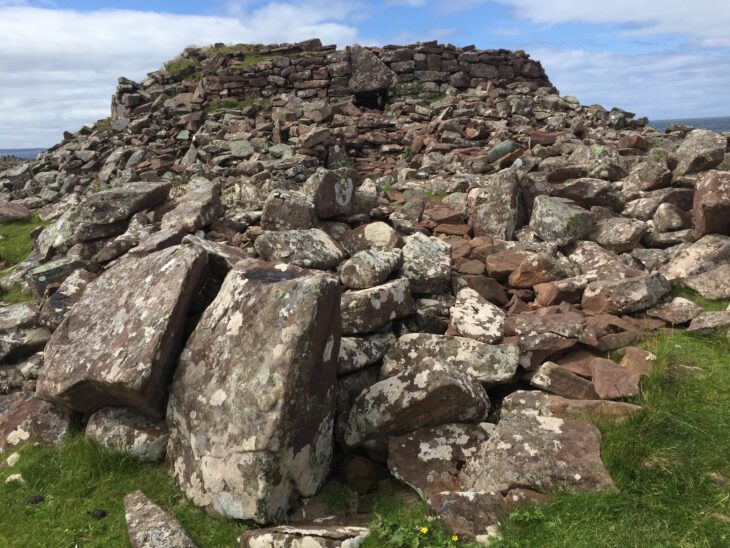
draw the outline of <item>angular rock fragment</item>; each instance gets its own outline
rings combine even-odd
[[[441,293],[450,286],[451,278],[451,245],[435,237],[428,237],[418,232],[405,238],[402,250],[403,256],[403,264],[401,272],[401,276],[410,280],[412,293]]]
[[[543,306],[547,306],[558,305],[563,302],[574,304],[580,302],[582,295],[584,289],[589,282],[594,281],[595,276],[589,275],[580,275],[582,276],[571,277],[560,280],[542,283],[533,286],[536,296],[536,301]]]
[[[470,338],[445,336],[421,333],[403,335],[396,343],[392,345],[385,356],[380,372],[381,379],[389,377],[430,360],[443,360],[451,366],[468,374],[486,386],[496,385],[510,381],[516,373],[519,361],[519,349],[514,345],[490,345]]]
[[[659,270],[668,280],[673,281],[679,280],[706,272],[730,261],[730,236],[710,234],[704,236],[692,244],[682,249]]]
[[[500,341],[504,335],[505,313],[500,309],[487,301],[475,291],[466,287],[458,292],[455,304],[451,309],[451,327],[455,333],[461,336],[474,339],[488,344],[492,344]]]
[[[637,312],[652,307],[665,295],[671,290],[671,285],[663,275],[656,273],[614,281],[596,281],[588,284],[583,294],[581,305],[584,311],[589,314],[595,314],[608,313],[608,314]]]
[[[704,335],[709,335],[722,328],[730,326],[730,310],[725,311],[717,311],[703,312],[691,321],[689,326],[688,331]]]
[[[18,304],[0,307],[0,363],[11,363],[25,358],[44,348],[51,335],[50,331],[39,324],[39,316],[37,305],[21,303]]]
[[[346,215],[352,212],[354,191],[354,181],[350,178],[341,176],[333,171],[320,169],[307,180],[303,188],[303,193],[310,197],[314,205],[316,215],[321,219],[329,218],[338,215]]]
[[[16,446],[27,441],[33,441],[43,444],[51,445],[59,443],[69,430],[71,419],[70,414],[49,403],[37,399],[32,392],[20,391],[4,396],[0,395],[0,454],[10,447]]]
[[[298,497],[314,495],[327,476],[332,450],[336,364],[340,341],[339,284],[330,277],[293,267],[250,260],[238,263],[227,276],[215,300],[205,311],[182,353],[171,391],[167,416],[170,433],[167,459],[182,490],[195,503],[231,517],[266,523],[284,514]]]
[[[494,430],[495,425],[490,423],[460,424],[456,423],[421,429],[405,435],[391,438],[388,445],[388,468],[395,477],[414,488],[422,498],[427,499],[438,492],[459,490],[461,485],[458,477],[460,466],[476,453],[477,447],[486,441]]]
[[[183,238],[182,242],[193,246],[206,252],[210,265],[219,272],[227,273],[235,264],[241,260],[248,258],[248,256],[245,252],[238,248],[222,243],[204,239],[194,235],[188,235]]]
[[[54,333],[46,348],[44,369],[38,381],[37,390],[39,397],[82,412],[91,412],[106,406],[127,406],[152,415],[160,413],[183,333],[187,312],[198,289],[206,266],[206,256],[202,251],[189,247],[176,246],[141,258],[130,258],[119,263],[88,285],[81,298]]]
[[[407,316],[415,312],[416,306],[411,295],[409,280],[400,278],[369,289],[343,292],[341,300],[342,322],[343,333],[348,335],[368,333],[376,330],[393,320]]]
[[[586,420],[592,422],[609,419],[616,421],[625,420],[640,411],[641,407],[628,403],[603,400],[570,399],[539,391],[526,391],[520,390],[511,394],[504,398],[501,410],[503,418],[511,413],[518,413],[574,420]]]
[[[124,498],[125,517],[130,541],[133,548],[196,548],[195,544],[179,522],[173,517],[151,501],[140,491],[135,491]]]
[[[286,230],[309,229],[317,225],[317,217],[315,211],[315,205],[309,197],[302,193],[294,191],[285,191],[277,190],[270,193],[264,204],[261,220],[261,227],[265,230]]]
[[[390,69],[371,51],[356,44],[350,47],[350,56],[352,68],[352,72],[349,80],[348,87],[351,93],[360,93],[386,89],[395,84],[398,80],[397,75]]]
[[[44,300],[40,312],[40,321],[51,330],[55,330],[71,309],[80,299],[88,284],[94,281],[97,276],[92,273],[82,269],[78,269],[70,274],[57,289],[48,299]]]
[[[641,376],[645,376],[649,374],[653,365],[657,358],[655,355],[639,347],[627,347],[621,360],[619,366],[634,374]]]
[[[84,266],[83,263],[75,258],[65,257],[60,259],[54,260],[40,265],[28,271],[26,278],[33,294],[39,299],[44,296],[48,287],[60,284],[73,272]]]
[[[385,439],[413,431],[420,428],[448,423],[478,421],[486,417],[490,404],[484,388],[470,376],[452,367],[445,362],[439,361],[431,364],[414,367],[374,384],[355,399],[350,410],[345,432],[345,441],[348,446],[355,447],[371,440]]]
[[[395,335],[389,333],[384,334],[376,334],[366,337],[361,338],[355,337],[342,337],[341,339],[337,370],[337,376],[347,374],[362,369],[379,361],[396,341]]]
[[[257,238],[255,242],[255,249],[265,261],[282,262],[306,268],[325,270],[333,268],[346,258],[347,254],[339,244],[322,230],[314,228],[307,230],[292,230],[267,232]]]
[[[648,228],[646,223],[639,220],[620,217],[610,217],[597,221],[593,230],[589,238],[603,247],[617,253],[621,253],[630,251],[638,245]]]
[[[528,353],[528,362],[531,367],[539,365],[548,357],[559,351],[568,349],[576,345],[580,340],[586,336],[586,322],[583,316],[574,312],[557,313],[545,316],[529,315],[521,314],[510,319],[514,324],[514,333],[518,338],[518,342],[520,349]]]
[[[128,454],[140,460],[154,462],[163,460],[168,439],[167,427],[163,421],[152,419],[126,408],[118,407],[105,407],[92,414],[87,424],[85,431],[86,437],[109,449]]]
[[[576,490],[615,490],[614,484],[600,457],[599,431],[587,422],[520,413],[510,413],[500,421],[490,439],[479,447],[477,454],[466,463],[461,473],[461,480],[467,490],[494,492],[520,487],[542,492],[556,488]]]
[[[701,175],[696,185],[692,212],[694,227],[694,234],[696,238],[712,233],[730,235],[730,171],[713,171]]]
[[[559,396],[571,399],[597,399],[598,397],[591,382],[560,365],[553,362],[546,362],[535,371],[530,380],[531,386]]]
[[[477,188],[470,191],[468,201],[470,212],[470,223],[473,228],[475,236],[493,236],[500,239],[511,240],[515,232],[523,222],[521,218],[522,208],[518,174],[513,170],[505,170],[488,179],[486,188]]]
[[[369,223],[348,231],[342,236],[341,243],[351,255],[360,251],[372,249],[391,249],[397,247],[401,247],[403,244],[401,237],[391,226],[383,222],[377,222]]]
[[[595,358],[590,362],[590,367],[592,382],[596,393],[600,399],[618,399],[636,396],[639,394],[640,382],[640,375],[617,365],[613,361],[601,358]]]
[[[717,267],[695,276],[686,279],[681,283],[695,291],[705,299],[714,300],[730,299],[730,262]]]
[[[572,266],[566,261],[560,259],[548,253],[540,252],[525,258],[509,276],[508,283],[510,287],[528,289],[538,284],[559,280],[570,277],[572,272],[565,267]]]
[[[593,227],[593,215],[588,211],[578,206],[570,200],[545,196],[538,196],[535,200],[529,225],[544,242],[554,242],[563,245],[579,240],[586,240]]]
[[[673,325],[681,325],[689,322],[703,312],[704,309],[690,300],[680,297],[675,297],[671,302],[667,303],[659,304],[651,308],[647,311],[647,315],[651,317],[658,318]]]
[[[340,278],[344,286],[350,289],[366,289],[383,283],[387,280],[391,273],[400,268],[403,262],[403,258],[400,249],[392,250],[366,250],[357,253],[338,267]]]
[[[186,194],[181,198],[176,207],[164,215],[161,222],[161,229],[180,227],[191,233],[209,225],[216,218],[222,214],[223,207],[220,200],[220,183],[209,181],[203,178],[196,178],[188,183]]]

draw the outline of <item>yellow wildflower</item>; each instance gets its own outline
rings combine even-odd
[[[451,538],[452,541],[454,542],[458,542],[459,538],[458,535],[453,535]]]
[[[421,526],[420,531],[422,534],[427,534],[429,530],[427,527],[422,527]]]

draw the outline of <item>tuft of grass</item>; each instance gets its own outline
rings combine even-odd
[[[677,284],[673,286],[671,295],[674,297],[682,297],[687,299],[702,307],[707,311],[722,311],[727,310],[730,300],[709,300],[704,298],[692,289]]]
[[[184,79],[198,80],[202,76],[202,72],[200,72],[198,65],[192,60],[181,58],[177,58],[164,64],[164,68],[170,73],[175,76],[181,77]]]
[[[129,546],[122,499],[129,493],[139,489],[153,501],[177,518],[200,547],[232,546],[245,527],[233,520],[211,515],[187,502],[162,464],[143,463],[123,454],[109,451],[91,442],[76,432],[58,447],[43,447],[27,445],[21,449],[19,462],[11,468],[0,469],[0,546],[10,547],[81,546],[92,547]],[[7,476],[21,473],[27,484],[5,483]],[[107,517],[97,521],[89,515],[90,511],[97,508],[107,511]],[[26,499],[35,495],[43,496],[45,500],[38,504],[28,506]]]
[[[601,424],[602,440],[602,457],[620,492],[616,493],[555,493],[547,507],[526,507],[512,514],[502,526],[503,539],[494,545],[500,548],[530,546],[552,547],[701,546],[730,546],[730,524],[717,517],[730,515],[730,370],[728,363],[730,344],[724,334],[704,337],[677,330],[672,336],[657,334],[645,341],[642,345],[658,357],[655,369],[642,385],[641,412],[631,419],[620,424]],[[726,479],[717,483],[718,476]]]
[[[41,220],[36,212],[27,220],[4,223],[0,223],[0,259],[4,264],[4,268],[8,268],[16,265],[24,260],[32,250],[33,246],[33,241],[30,237],[31,231],[37,227],[42,226],[46,226],[48,223]]]
[[[425,195],[436,201],[442,201],[447,195],[447,194],[430,189],[428,189],[424,191]]]
[[[109,117],[98,121],[96,124],[97,129],[102,132],[107,133],[112,131],[112,121]]]
[[[3,304],[16,304],[33,301],[34,297],[31,295],[22,292],[22,288],[20,284],[15,284],[7,290],[2,293],[0,300]]]
[[[384,546],[391,548],[443,548],[451,546],[472,546],[458,541],[440,522],[429,516],[425,503],[405,504],[403,500],[389,490],[385,490],[379,494],[374,507],[374,518],[370,525],[370,534],[362,544],[362,548],[380,548]]]

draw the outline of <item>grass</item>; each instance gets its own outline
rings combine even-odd
[[[575,494],[557,492],[546,507],[526,507],[512,514],[502,526],[503,540],[496,544],[499,548],[528,546],[615,547],[638,546],[709,547],[730,545],[730,523],[722,519],[730,514],[730,345],[724,333],[705,337],[677,330],[673,335],[656,334],[642,344],[658,357],[655,369],[642,385],[641,412],[623,424],[602,424],[602,457],[620,492]]]
[[[41,226],[45,226],[49,223],[41,221],[37,213],[32,215],[29,219],[22,221],[17,221],[0,224],[0,259],[4,264],[4,268],[8,268],[16,265],[24,260],[32,250],[33,246],[33,241],[30,237],[31,231],[37,227]]]
[[[15,284],[9,289],[4,292],[0,298],[0,302],[4,304],[15,304],[33,301],[35,297],[22,292],[22,288],[20,284]]]
[[[709,300],[702,297],[692,289],[683,286],[676,284],[678,285],[673,286],[672,293],[672,297],[682,297],[694,302],[708,311],[722,311],[727,310],[730,301],[726,300]]]
[[[102,132],[107,133],[111,131],[112,129],[112,122],[111,118],[104,118],[106,119],[99,120],[96,124],[97,129]]]
[[[17,464],[10,469],[0,469],[0,546],[9,547],[81,546],[90,547],[129,546],[123,507],[123,496],[138,489],[180,521],[199,546],[221,547],[234,545],[236,537],[244,530],[243,526],[232,520],[207,514],[184,499],[163,465],[144,463],[118,453],[108,451],[87,440],[79,433],[73,433],[61,446],[45,448],[29,445],[20,450],[21,456]],[[21,473],[27,484],[4,483],[8,475]],[[105,510],[108,516],[100,520],[93,519],[88,512],[97,508]],[[29,505],[25,500],[34,495],[43,496],[45,500],[39,504]]]
[[[197,64],[192,60],[181,58],[177,58],[164,64],[164,68],[173,75],[181,77],[185,79],[198,80],[202,75]]]

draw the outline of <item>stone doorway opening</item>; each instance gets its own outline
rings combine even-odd
[[[378,110],[383,111],[387,103],[388,95],[388,89],[379,89],[374,91],[360,92],[355,94],[355,102],[356,106],[373,110]]]

